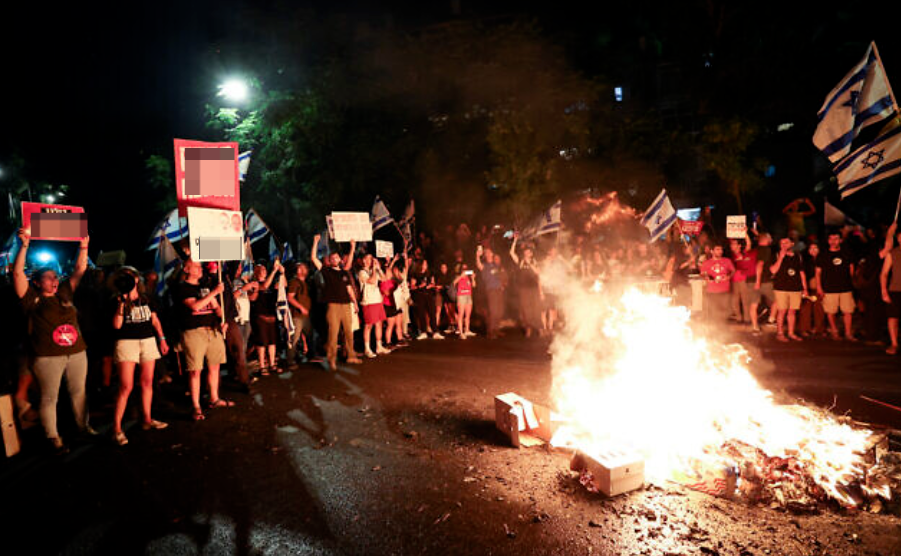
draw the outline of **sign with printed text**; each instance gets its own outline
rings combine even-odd
[[[726,231],[726,237],[730,239],[740,239],[745,237],[747,233],[747,224],[745,215],[736,215],[732,216],[727,216]]]
[[[334,238],[336,242],[347,242],[351,241],[364,242],[372,241],[372,227],[369,213],[363,212],[334,212],[331,214],[334,233]]]
[[[232,211],[217,209],[210,209],[189,206],[187,209],[191,259],[198,262],[219,261],[236,261],[244,259],[244,238],[243,217],[240,211]]]
[[[22,202],[21,208],[23,227],[31,230],[31,239],[42,240],[71,241],[79,241],[88,235],[87,215],[82,207],[57,205],[29,202]]]
[[[174,160],[178,208],[180,216],[187,216],[187,207],[215,208],[236,211],[240,210],[240,194],[238,159],[238,142],[206,142],[174,139]]]
[[[389,241],[375,240],[376,254],[376,258],[384,258],[389,259],[393,258],[394,254],[394,250],[393,243]]]
[[[679,223],[682,234],[692,235],[694,236],[699,235],[703,227],[704,223],[703,221],[699,221],[681,220],[680,218]]]

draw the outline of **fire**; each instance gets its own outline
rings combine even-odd
[[[631,288],[618,298],[606,294],[582,293],[566,300],[567,326],[553,341],[553,401],[563,423],[551,444],[576,448],[589,454],[611,447],[630,447],[644,456],[646,479],[659,484],[689,470],[700,461],[712,466],[735,464],[724,445],[736,441],[760,450],[769,457],[793,458],[827,495],[849,506],[855,503],[846,486],[863,476],[865,466],[862,455],[871,432],[850,427],[823,410],[804,406],[778,404],[771,392],[761,387],[749,370],[750,357],[739,344],[727,344],[697,335],[689,324],[689,310],[671,305],[668,299]]]
[[[587,231],[610,224],[616,221],[626,219],[636,219],[638,214],[634,208],[624,205],[620,203],[616,191],[612,191],[599,198],[584,197],[586,202],[597,209],[589,215],[589,220],[586,226]]]

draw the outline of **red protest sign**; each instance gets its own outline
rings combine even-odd
[[[187,206],[236,211],[240,210],[238,155],[238,142],[206,142],[174,139],[175,160],[175,175],[179,216],[187,217]]]
[[[87,216],[83,208],[79,207],[28,202],[22,202],[22,215],[23,227],[30,230],[32,239],[43,240],[72,241],[79,241],[88,235]]]
[[[701,231],[703,227],[704,223],[703,221],[689,221],[680,219],[679,222],[682,234],[693,235],[698,235]]]

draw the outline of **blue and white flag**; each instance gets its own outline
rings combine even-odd
[[[654,242],[664,235],[677,218],[677,213],[671,203],[664,188],[654,200],[641,219],[640,222],[643,226],[647,227],[650,233],[650,241]]]
[[[836,164],[834,168],[834,172],[838,181],[838,190],[844,198],[878,181],[898,174],[901,170],[901,125],[897,125],[890,130],[885,132],[871,142],[862,146]]]
[[[239,154],[238,158],[239,180],[241,181],[245,181],[249,166],[252,150],[249,150]]]
[[[399,222],[399,228],[406,244],[412,244],[413,238],[413,232],[412,227],[415,220],[415,206],[414,201],[412,198],[405,211],[404,215]]]
[[[9,237],[0,248],[0,264],[4,265],[4,266],[13,264],[20,247],[20,242],[18,236],[18,231],[15,229]]]
[[[268,233],[270,233],[270,229],[262,220],[252,207],[247,213],[245,219],[246,237],[250,242],[252,244],[261,239]]]
[[[276,242],[274,236],[270,235],[269,244],[269,260],[273,261],[277,258],[281,257],[282,254],[278,244]]]
[[[534,219],[522,230],[521,235],[522,239],[530,239],[545,234],[559,231],[561,227],[561,223],[562,201],[559,200],[540,215]]]
[[[286,285],[286,280],[284,276],[278,278],[276,308],[277,318],[283,325],[287,333],[289,338],[295,333],[295,328],[289,305],[287,300]]]
[[[172,274],[178,267],[181,261],[172,243],[168,239],[163,238],[159,245],[155,259],[155,263],[154,267],[158,274],[157,294],[162,295]]]
[[[283,246],[282,255],[282,262],[287,262],[296,260],[294,255],[293,250],[289,242],[285,242]]]
[[[173,209],[164,219],[160,221],[154,230],[149,240],[146,250],[152,250],[158,248],[164,236],[168,241],[173,242],[180,240],[188,235],[188,228],[187,219],[179,217],[178,213],[178,209]]]
[[[251,274],[253,270],[253,266],[254,262],[252,250],[250,246],[250,242],[245,237],[244,246],[244,257],[242,261],[242,275]]]
[[[849,153],[853,142],[864,128],[890,117],[896,110],[887,76],[876,48],[872,41],[865,56],[828,95],[818,114],[819,121],[812,141],[834,164]]]
[[[371,212],[372,231],[374,232],[384,227],[392,224],[394,220],[383,201],[377,195]]]

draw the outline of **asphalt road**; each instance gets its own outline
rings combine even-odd
[[[250,394],[228,393],[238,406],[209,411],[206,422],[193,423],[179,382],[159,388],[155,416],[172,424],[167,430],[144,432],[136,425],[128,429],[129,446],[115,447],[107,436],[74,442],[71,454],[54,458],[37,449],[36,430],[26,431],[24,453],[0,463],[2,554],[858,554],[901,554],[901,521],[897,517],[829,509],[810,516],[746,506],[680,488],[652,488],[609,499],[585,491],[568,468],[568,456],[543,449],[516,450],[494,428],[493,395],[513,390],[535,401],[547,402],[552,379],[545,343],[514,336],[499,340],[426,340],[384,357],[331,373],[313,364],[258,382]],[[861,394],[901,407],[901,358],[889,358],[876,347],[819,341],[787,345],[743,335],[755,356],[754,371],[766,387],[847,412],[859,420],[901,429],[901,413],[861,399]],[[94,425],[108,433],[108,408],[95,407]]]

